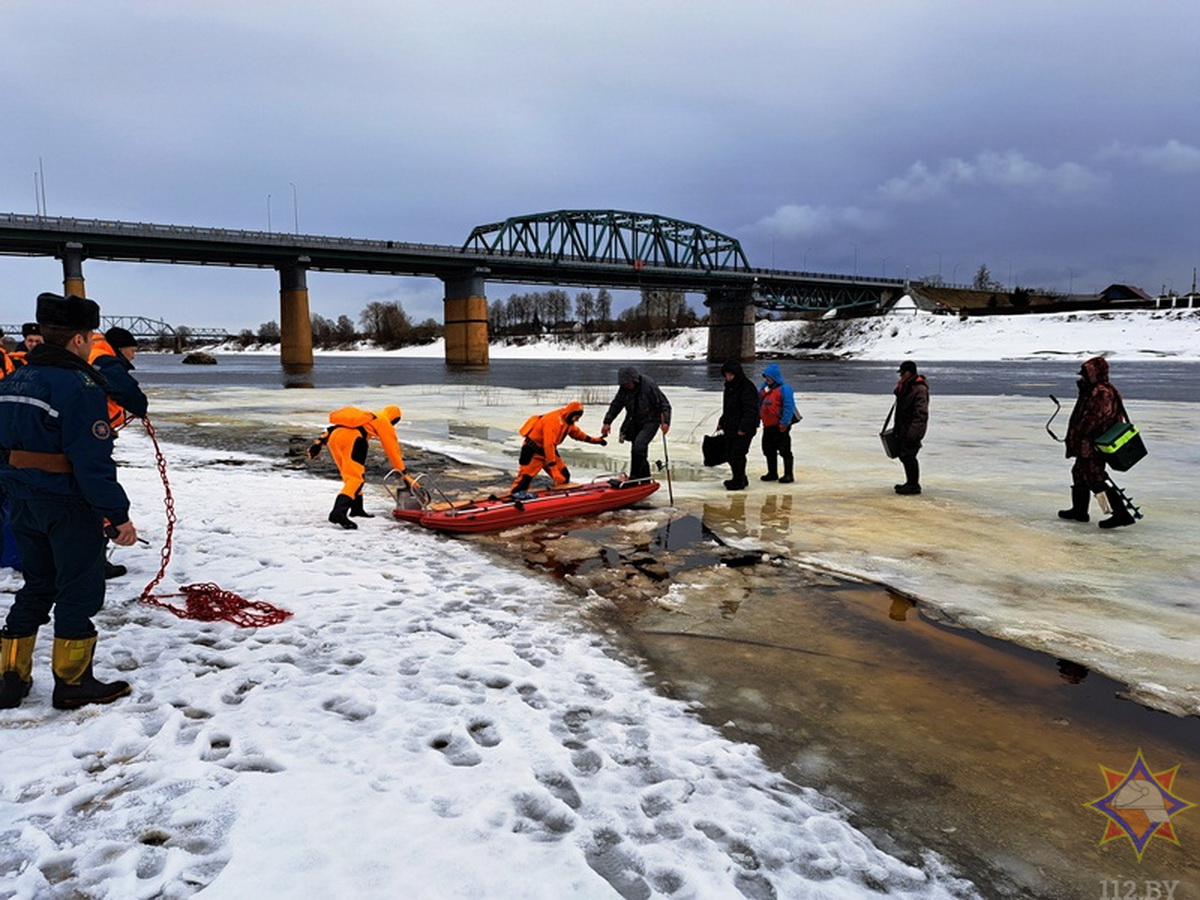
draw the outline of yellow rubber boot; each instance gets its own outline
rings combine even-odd
[[[31,689],[32,658],[37,635],[14,636],[0,631],[0,676],[3,680],[0,684],[0,709],[10,709],[18,707]]]
[[[93,675],[92,664],[97,638],[92,636],[84,639],[67,639],[55,637],[53,646],[52,663],[55,684],[52,700],[54,708],[62,710],[75,709],[88,704],[103,704],[111,702],[131,692],[131,686],[123,680],[107,683],[97,680]]]

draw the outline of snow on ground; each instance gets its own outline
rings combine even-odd
[[[832,322],[817,322],[812,328],[827,329],[837,342],[827,349],[833,355],[865,359],[988,360],[1062,358],[1084,359],[1098,354],[1117,360],[1172,359],[1200,360],[1200,310],[1171,310],[1099,311],[1045,314],[978,316],[961,319],[956,316],[921,313],[902,313]],[[804,325],[797,332],[796,323],[762,322],[758,325],[758,351],[794,345],[796,336],[805,334]]]
[[[860,359],[991,360],[1103,356],[1118,360],[1151,359],[1200,360],[1200,309],[1108,311],[1043,314],[979,316],[962,319],[956,316],[901,312],[865,318],[817,322],[762,320],[756,325],[756,341],[759,354],[796,355],[799,343],[812,341],[817,334],[829,344],[804,351]],[[663,343],[587,342],[571,334],[491,344],[491,359],[562,358],[672,360],[705,359],[708,329],[694,327]],[[363,348],[354,352],[424,358],[444,358],[443,340],[426,345],[386,351]],[[257,351],[277,355],[277,345]],[[212,349],[227,351],[239,349],[234,344]]]
[[[439,538],[380,516],[347,533],[323,521],[336,487],[251,457],[170,445],[170,476],[179,517],[174,558],[164,587],[204,580],[294,612],[284,624],[254,629],[182,620],[132,599],[157,568],[157,552],[122,551],[131,575],[111,584],[109,602],[99,616],[98,675],[130,679],[135,692],[114,705],[64,713],[50,709],[49,628],[37,648],[33,691],[21,708],[1,715],[6,738],[0,771],[0,898],[83,896],[99,898],[316,896],[368,897],[930,897],[973,896],[930,859],[918,870],[884,853],[848,824],[834,804],[766,769],[752,748],[721,738],[680,703],[658,696],[608,642],[580,622],[573,596],[517,570],[498,569],[466,542]],[[162,494],[146,437],[128,432],[120,440],[121,478],[142,510]],[[143,511],[135,519],[146,535],[161,539],[161,520]]]

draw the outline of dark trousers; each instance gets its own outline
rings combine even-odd
[[[731,480],[741,483],[746,481],[746,474],[747,456],[753,437],[753,433],[744,435],[734,434],[727,435],[728,455],[728,460],[731,470]]]
[[[629,475],[631,479],[638,479],[649,478],[651,474],[649,462],[649,446],[655,435],[659,430],[662,424],[655,422],[648,422],[637,427],[636,431],[631,431],[632,435],[631,459]]]
[[[785,470],[790,472],[793,456],[791,448],[791,432],[782,430],[777,426],[764,425],[762,437],[762,451],[766,459],[768,472],[774,475],[777,471],[777,456],[782,457],[785,465]]]
[[[96,634],[91,618],[102,608],[105,594],[103,517],[91,507],[82,501],[44,497],[37,500],[10,499],[12,528],[22,561],[24,585],[16,594],[4,627],[11,636],[31,635],[50,620],[53,608],[55,637],[70,639],[88,638]]]
[[[1105,490],[1107,483],[1106,464],[1102,458],[1092,457],[1077,457],[1072,467],[1071,473],[1073,486],[1086,486],[1090,492],[1094,494]]]

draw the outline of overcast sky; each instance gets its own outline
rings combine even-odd
[[[47,215],[280,231],[461,245],[475,225],[564,207],[649,212],[694,222],[740,239],[753,266],[970,281],[983,263],[1001,283],[1094,292],[1115,281],[1186,292],[1200,258],[1200,3],[1114,0],[904,0],[524,2],[520,0],[341,0],[337,3],[263,0],[4,0],[0,5],[0,212],[37,213],[43,186]],[[85,262],[87,291],[111,315],[150,315],[194,327],[253,328],[280,315],[275,271]],[[309,274],[311,311],[355,318],[370,300],[400,299],[415,318],[442,317],[439,280]],[[37,292],[62,289],[62,269],[56,260],[0,257],[0,323],[29,318]],[[515,287],[493,283],[488,299],[506,298]]]

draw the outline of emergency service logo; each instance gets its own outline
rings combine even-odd
[[[1173,784],[1180,766],[1155,773],[1151,772],[1139,748],[1134,763],[1126,772],[1099,765],[1108,789],[1106,793],[1084,805],[1104,814],[1109,821],[1100,845],[1127,837],[1134,847],[1139,863],[1151,839],[1158,838],[1180,845],[1173,819],[1182,812],[1196,805],[1173,793]]]

